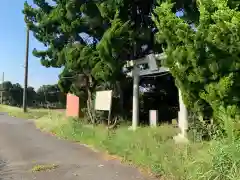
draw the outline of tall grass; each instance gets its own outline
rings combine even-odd
[[[232,123],[237,121],[230,118],[224,113],[220,116],[224,122],[224,127],[226,130],[226,136],[221,138],[216,138],[215,140],[207,141],[191,142],[188,144],[175,144],[172,138],[179,131],[170,125],[165,125],[155,128],[141,127],[135,132],[131,131],[124,125],[113,131],[108,131],[105,127],[101,125],[94,127],[84,124],[82,120],[78,119],[66,119],[61,112],[52,112],[44,115],[37,119],[36,120],[36,126],[44,131],[50,132],[62,138],[87,144],[93,147],[106,152],[111,155],[116,155],[124,161],[132,164],[145,170],[145,171],[153,174],[161,179],[172,180],[240,180],[240,141],[237,137],[238,133]]]
[[[23,113],[23,109],[16,107],[9,106],[5,105],[0,105],[0,112],[4,112],[8,113],[9,116],[21,118],[28,119],[37,119],[46,115],[51,114],[49,110],[45,109],[34,109],[28,108],[28,112],[27,113]]]
[[[93,146],[93,147],[106,152],[111,155],[117,155],[124,161],[135,165],[142,168],[146,171],[162,178],[173,179],[190,179],[192,170],[194,163],[195,156],[203,155],[205,157],[209,160],[209,155],[205,153],[209,147],[209,143],[197,143],[185,145],[178,145],[173,142],[172,137],[177,134],[178,130],[169,125],[163,125],[157,128],[140,127],[136,132],[128,130],[128,127],[122,126],[113,131],[109,131],[103,126],[91,127],[81,123],[81,120],[71,119],[65,120],[67,119],[58,114],[54,114],[51,118],[47,117],[40,118],[36,121],[36,125],[44,131],[51,132],[62,138],[76,141]]]
[[[175,144],[171,138],[179,131],[170,125],[163,125],[157,128],[140,127],[136,132],[129,131],[127,127],[122,126],[115,130],[108,132],[104,126],[93,127],[84,125],[81,120],[71,119],[67,119],[59,114],[55,114],[50,118],[46,116],[37,120],[36,123],[38,127],[46,131],[51,132],[62,138],[72,140],[91,145],[95,148],[105,151],[109,154],[120,156],[123,161],[128,162],[142,168],[160,178],[160,179],[175,180],[236,180],[240,179],[240,141],[236,139],[229,141],[229,138],[214,140],[206,142],[205,141],[186,144]],[[232,132],[227,124],[228,132]],[[231,134],[231,140],[233,135]]]

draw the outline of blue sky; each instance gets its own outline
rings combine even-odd
[[[0,12],[0,59],[0,76],[4,72],[6,81],[11,81],[14,83],[20,83],[22,86],[24,79],[24,68],[26,36],[26,27],[24,22],[24,18],[22,13],[23,5],[25,0],[15,0],[15,2],[7,0],[1,1]],[[30,35],[29,70],[29,85],[37,88],[43,84],[53,84],[57,82],[60,69],[50,68],[46,68],[41,65],[39,59],[33,56],[32,53],[33,48],[43,49],[42,45],[36,41],[32,35]]]

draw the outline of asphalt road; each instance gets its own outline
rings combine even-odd
[[[33,122],[19,119],[7,116],[5,113],[0,113],[0,180],[57,180],[135,180],[150,180],[151,178],[144,177],[137,169],[122,164],[116,160],[106,160],[102,154],[93,151],[82,145],[75,143],[69,142],[41,132],[35,128]],[[58,166],[55,170],[47,171],[33,172],[31,169],[37,165],[51,165],[54,164]]]

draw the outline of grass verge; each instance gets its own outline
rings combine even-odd
[[[5,112],[9,114],[9,116],[21,118],[26,119],[37,119],[44,116],[49,114],[50,112],[49,110],[45,109],[31,109],[29,108],[27,113],[23,113],[23,110],[21,108],[15,107],[4,105],[0,105],[0,112]]]
[[[127,127],[122,126],[113,131],[107,131],[105,127],[101,126],[92,127],[83,124],[81,120],[71,119],[66,119],[62,113],[53,112],[42,116],[35,121],[37,127],[47,132],[50,132],[62,138],[79,142],[93,146],[93,147],[103,151],[107,151],[109,155],[116,155],[122,158],[122,160],[135,165],[155,175],[160,179],[173,180],[240,180],[240,141],[236,139],[231,141],[223,139],[219,140],[215,140],[208,142],[190,143],[186,145],[175,144],[171,138],[176,134],[176,129],[168,125],[163,125],[157,128],[150,128],[144,127],[140,128],[135,132],[129,131]]]
[[[167,125],[163,125],[157,128],[152,128],[144,127],[140,128],[135,132],[129,131],[127,127],[122,126],[113,131],[107,131],[105,127],[101,126],[92,127],[84,125],[81,120],[71,119],[67,120],[62,114],[57,114],[55,113],[50,116],[45,116],[36,120],[36,126],[44,131],[53,133],[62,138],[79,142],[90,145],[111,155],[116,155],[122,158],[123,161],[128,162],[143,169],[148,172],[156,175],[159,179],[176,180],[240,180],[240,141],[238,140],[229,142],[223,139],[216,141],[194,143],[190,143],[186,145],[175,144],[171,138],[177,133],[177,130],[171,126]]]

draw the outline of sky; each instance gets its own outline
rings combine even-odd
[[[24,78],[24,66],[26,47],[26,26],[24,22],[24,18],[22,13],[23,5],[26,0],[14,0],[16,1],[3,0],[0,7],[0,69],[0,78],[3,71],[5,75],[5,81],[10,81],[13,83],[19,83],[23,86]],[[40,49],[44,49],[42,45],[30,34],[29,59],[29,76],[28,85],[33,87],[37,89],[44,84],[53,84],[57,83],[58,79],[58,74],[60,73],[60,69],[43,67],[40,63],[40,60],[32,55],[32,50],[35,48]],[[31,0],[27,1],[31,3]]]

